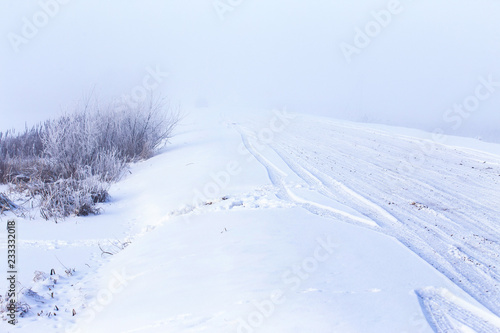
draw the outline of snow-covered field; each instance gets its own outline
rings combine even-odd
[[[0,3],[0,131],[23,128],[74,110],[95,98],[97,109],[139,109],[149,96],[163,98],[186,114],[170,143],[152,159],[131,165],[129,173],[111,188],[111,200],[101,205],[102,215],[70,218],[56,223],[41,219],[36,207],[17,220],[19,299],[28,312],[15,327],[0,319],[0,332],[232,332],[236,333],[283,332],[500,332],[500,128],[500,66],[499,1],[373,0],[369,1],[119,0],[48,0],[30,1],[8,0]],[[7,225],[12,213],[0,214],[0,252],[7,253]],[[0,296],[4,296],[9,282],[0,277]],[[7,272],[7,256],[0,261],[1,272]],[[285,105],[295,112],[272,108]],[[0,184],[0,193],[9,189]]]
[[[436,136],[416,130],[344,121],[272,110],[192,109],[177,130],[171,144],[152,159],[133,165],[126,177],[111,188],[112,201],[102,205],[102,215],[69,219],[58,223],[18,219],[19,280],[24,293],[21,299],[32,307],[15,328],[1,321],[0,331],[5,332],[403,332],[500,332],[500,227],[497,208],[500,201],[500,146],[471,139]],[[5,252],[5,231],[2,227],[0,248]],[[3,215],[2,224],[11,216]]]

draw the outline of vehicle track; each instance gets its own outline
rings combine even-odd
[[[268,146],[291,170],[311,188],[324,196],[350,207],[369,219],[375,221],[379,228],[371,229],[394,237],[446,276],[496,315],[500,316],[500,229],[497,206],[500,201],[500,159],[494,155],[433,144],[434,152],[429,153],[424,161],[411,173],[406,173],[399,167],[403,159],[424,143],[404,136],[392,137],[382,132],[345,127],[326,122],[322,124],[302,122],[275,136]],[[246,147],[267,170],[274,185],[280,188],[279,194],[283,200],[301,201],[294,197],[285,182],[286,173],[270,161],[250,143],[249,137],[257,137],[251,130],[239,127],[239,131]],[[307,201],[303,207],[314,213],[324,215],[324,208]],[[360,224],[344,216],[341,220],[348,223]],[[455,313],[460,314],[460,309],[454,309]],[[338,217],[338,212],[329,216]]]
[[[485,312],[465,302],[446,290],[429,287],[424,289],[418,290],[416,292],[427,320],[433,329],[437,332],[464,332],[460,327],[465,326],[476,332],[487,333],[499,333],[500,322],[499,318]]]

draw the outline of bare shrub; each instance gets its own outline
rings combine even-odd
[[[161,145],[171,137],[173,129],[177,124],[179,120],[179,113],[176,111],[167,111],[171,107],[162,100],[158,100],[151,99],[134,110],[130,109],[115,112],[107,115],[113,117],[114,125],[115,132],[110,136],[116,140],[108,140],[99,143],[105,147],[110,145],[117,148],[127,162],[150,158]],[[103,133],[107,131],[103,130]]]
[[[23,133],[16,134],[16,130],[10,130],[4,133],[0,133],[0,158],[18,156],[22,157],[33,156],[41,156],[43,152],[43,144],[41,140],[41,135],[44,129],[44,124],[39,124],[29,129],[27,127]]]
[[[0,183],[13,183],[19,192],[24,192],[31,198],[40,197],[40,211],[44,218],[60,218],[74,214],[80,216],[99,213],[94,204],[104,202],[108,196],[109,183],[120,179],[129,162],[150,158],[172,136],[172,132],[180,118],[178,111],[172,111],[169,105],[162,99],[151,99],[135,108],[117,110],[110,106],[102,111],[97,102],[88,101],[84,106],[76,109],[76,111],[48,121],[18,135],[11,131],[4,134],[0,133]]]
[[[90,166],[92,175],[98,174],[108,181],[118,180],[126,162],[150,158],[158,148],[171,137],[173,130],[179,119],[179,112],[171,112],[168,105],[162,100],[151,100],[139,106],[135,109],[114,110],[110,107],[105,111],[101,111],[97,104],[91,105],[87,104],[81,110],[46,123],[46,130],[42,136],[45,154],[53,161],[60,178],[67,178],[74,175],[80,167]]]
[[[26,128],[23,133],[17,134],[14,130],[8,131],[4,133],[0,132],[0,183],[5,183],[10,182],[17,177],[26,173],[26,171],[33,167],[32,163],[36,163],[37,159],[43,155],[43,145],[41,137],[44,129],[44,125],[40,124],[30,129]]]
[[[2,193],[0,193],[0,214],[1,214],[5,211],[9,211],[17,208],[17,205],[12,202],[7,196],[6,194]]]
[[[31,308],[27,302],[16,300],[13,304],[7,292],[3,298],[1,294],[0,296],[0,317],[4,320],[10,319],[6,316],[10,311],[11,308],[13,308],[15,313],[18,315],[15,317],[23,317],[27,315]]]
[[[107,182],[111,182],[119,180],[122,177],[123,173],[127,166],[127,163],[119,155],[115,149],[110,151],[105,151],[103,148],[96,156],[94,161],[92,165],[86,166],[91,169],[89,170],[89,174],[94,175],[98,175],[101,180]]]
[[[108,197],[109,183],[102,182],[97,176],[88,176],[79,179],[75,178],[60,179],[53,183],[36,182],[30,183],[30,191],[36,192],[40,197],[40,210],[42,215],[45,219],[54,218],[63,218],[73,214],[77,216],[86,216],[100,213],[99,209],[95,207],[95,204],[105,202]]]
[[[29,182],[32,179],[42,179],[45,181],[53,181],[57,179],[57,175],[54,171],[52,165],[48,159],[40,157],[14,157],[4,160],[0,160],[0,164],[4,166],[3,182],[18,185],[16,184]]]

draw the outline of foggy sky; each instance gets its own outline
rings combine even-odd
[[[194,105],[215,107],[222,106],[268,108],[285,107],[292,111],[325,115],[350,120],[376,122],[420,128],[430,131],[440,126],[450,134],[477,136],[500,142],[500,84],[488,94],[488,87],[479,88],[482,97],[473,111],[453,111],[454,104],[473,101],[482,79],[500,82],[500,2],[493,0],[424,0],[378,1],[220,0],[224,4],[233,4],[231,12],[217,12],[213,0],[105,0],[59,0],[58,7],[46,6],[48,21],[44,22],[44,10],[38,1],[4,0],[0,6],[0,130],[32,124],[71,109],[78,101],[93,90],[103,102],[137,91],[152,70],[168,73],[154,89],[154,94],[167,96],[172,102],[187,108]],[[342,44],[355,46],[360,30],[378,25],[380,29],[371,31],[368,44],[347,60],[341,49]],[[12,36],[23,36],[23,28],[35,21],[41,27],[15,49]],[[384,15],[389,7],[398,9],[387,19]],[[55,3],[56,0],[42,0],[41,3]],[[384,24],[375,23],[377,14]]]

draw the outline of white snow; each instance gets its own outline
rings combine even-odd
[[[427,332],[468,331],[495,332],[499,331],[499,231],[496,203],[500,200],[500,157],[497,146],[470,139],[468,147],[462,148],[453,136],[445,138],[451,145],[429,141],[424,132],[406,134],[402,129],[362,124],[290,113],[283,110],[246,112],[200,108],[191,110],[169,146],[152,159],[133,165],[125,179],[112,186],[111,199],[100,216],[67,219],[58,223],[19,219],[19,279],[25,291],[30,288],[35,294],[24,293],[23,300],[31,305],[31,312],[14,328],[2,321],[1,331],[54,332]],[[433,148],[418,161],[406,159],[428,142]],[[102,254],[99,246],[115,255]],[[48,275],[53,267],[57,275]]]
[[[111,201],[101,205],[102,215],[70,218],[57,222],[41,220],[31,211],[17,221],[20,301],[32,307],[15,327],[0,320],[0,332],[316,332],[500,332],[500,221],[498,217],[500,198],[500,44],[499,23],[500,1],[410,0],[336,1],[160,0],[10,1],[0,2],[0,131],[28,126],[66,112],[91,94],[105,107],[135,106],[149,95],[163,96],[186,113],[171,143],[152,159],[132,165],[125,178],[111,187]],[[0,215],[0,252],[7,253],[5,224],[13,214]],[[0,278],[0,292],[6,290],[6,279]],[[5,271],[6,260],[0,260],[0,270]]]

